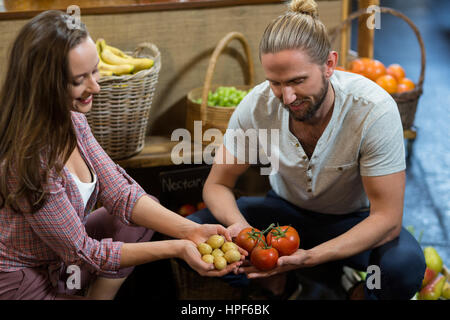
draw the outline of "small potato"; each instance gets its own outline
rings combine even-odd
[[[214,256],[213,256],[210,254],[206,254],[202,256],[202,260],[207,263],[211,263],[210,264],[214,263]]]
[[[232,250],[228,250],[224,255],[225,260],[226,259],[228,263],[231,263],[239,261],[241,259],[241,255],[238,250],[234,249],[230,249]]]
[[[224,244],[225,240],[225,239],[223,236],[219,235],[211,235],[207,241],[207,245],[208,243],[212,248],[213,249],[219,248]]]
[[[197,245],[198,249],[201,254],[202,255],[211,254],[212,250],[212,249],[210,245],[206,243],[201,243]]]
[[[226,242],[222,245],[221,250],[225,253],[230,250],[234,249],[238,250],[236,249],[238,248],[236,244],[232,242],[228,242],[228,241]]]
[[[219,256],[214,258],[214,265],[217,270],[221,270],[227,267],[227,263],[226,259],[222,256]]]
[[[212,255],[215,257],[220,256],[224,256],[224,252],[220,249],[214,249],[211,254]]]

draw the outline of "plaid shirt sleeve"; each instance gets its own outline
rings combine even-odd
[[[134,206],[138,199],[147,193],[138,185],[138,183],[129,176],[119,165],[115,164],[99,144],[93,135],[85,117],[83,114],[77,113],[74,120],[78,129],[83,142],[83,146],[88,157],[97,175],[99,184],[99,190],[98,199],[107,210],[121,219],[121,221],[128,225],[132,224],[131,219],[131,214]]]
[[[64,261],[67,265],[74,264],[78,265],[85,262],[92,266],[96,270],[108,273],[115,273],[119,270],[122,242],[113,242],[112,239],[104,239],[100,241],[93,239],[88,236],[82,223],[76,211],[68,198],[65,187],[64,182],[62,178],[50,178],[48,185],[50,186],[49,195],[48,199],[43,207],[39,211],[32,213],[25,213],[24,216],[36,235]]]

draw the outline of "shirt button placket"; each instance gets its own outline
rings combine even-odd
[[[307,183],[308,187],[307,191],[308,193],[312,193],[312,174],[311,161],[308,166],[306,174],[307,176]]]

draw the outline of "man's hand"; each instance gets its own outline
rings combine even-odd
[[[239,222],[231,225],[227,228],[229,233],[230,233],[231,237],[234,238],[238,235],[241,230],[248,227],[252,227],[246,222]]]
[[[261,278],[268,277],[295,269],[303,267],[307,264],[304,263],[309,259],[309,254],[307,250],[299,249],[291,255],[279,257],[277,265],[274,269],[267,271],[261,271],[253,266],[249,266],[249,262],[246,263],[246,265],[243,265],[236,270],[236,273],[246,273],[249,279],[256,278]]]

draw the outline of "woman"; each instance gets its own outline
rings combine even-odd
[[[221,276],[235,269],[241,262],[236,263],[219,272],[213,266],[202,261],[195,244],[204,241],[211,235],[219,233],[231,240],[228,231],[220,225],[200,225],[183,218],[160,205],[156,199],[146,194],[138,184],[110,159],[94,138],[83,114],[91,110],[93,95],[99,92],[98,56],[95,45],[83,24],[75,29],[70,27],[70,17],[58,11],[47,11],[37,16],[22,28],[13,45],[6,77],[0,95],[0,299],[73,299],[82,294],[91,299],[112,299],[134,266],[160,259],[176,257],[181,258],[202,275]],[[74,265],[81,269],[81,287],[68,285],[66,280]],[[153,229],[178,240],[149,242]],[[98,201],[104,206],[91,214],[91,209]]]

